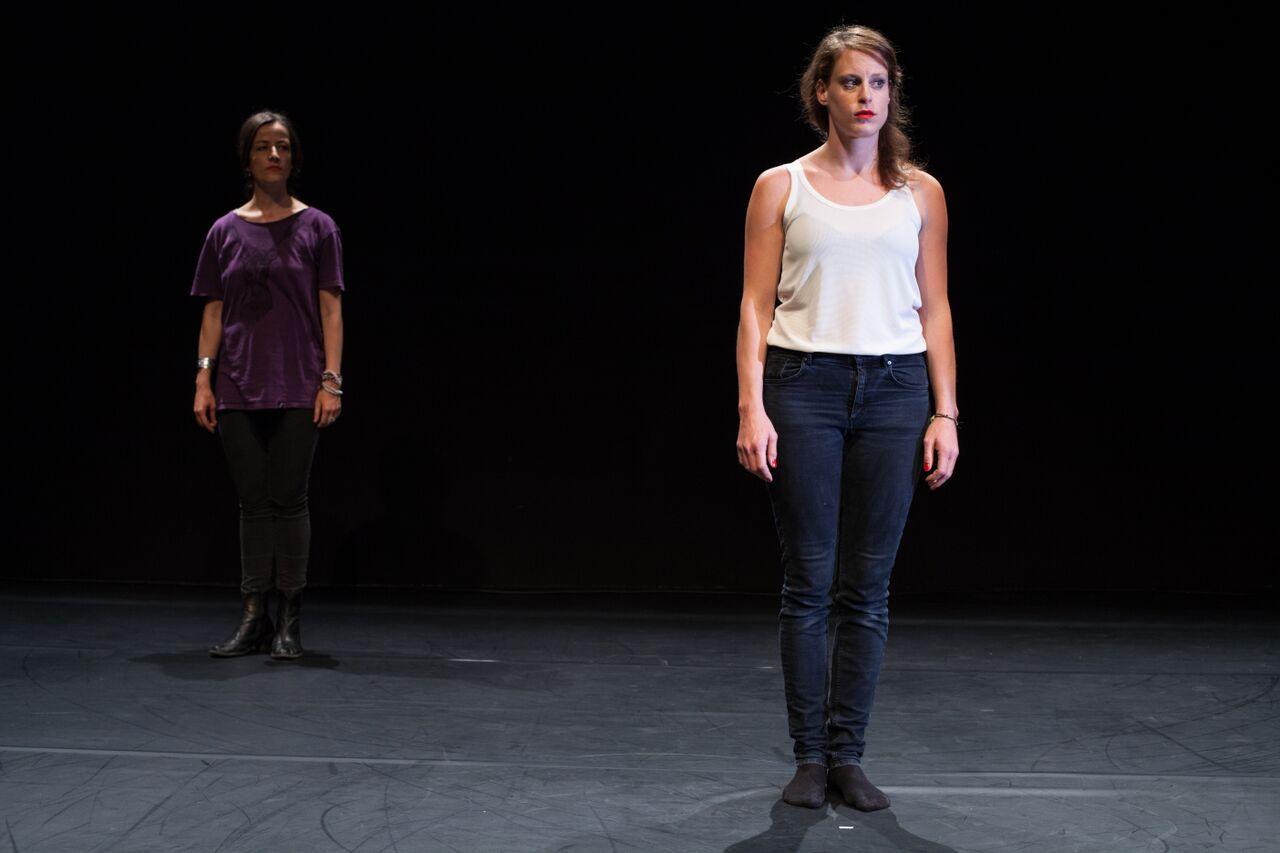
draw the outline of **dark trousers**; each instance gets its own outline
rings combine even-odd
[[[271,590],[275,565],[274,588],[291,592],[305,587],[310,537],[308,498],[309,476],[318,436],[311,409],[275,409],[271,410],[224,410],[218,414],[218,429],[239,499],[242,573],[241,590],[245,593]]]
[[[769,488],[782,555],[783,583],[780,616],[780,641],[789,723],[796,764],[817,763],[831,767],[861,763],[869,719],[887,638],[889,580],[923,460],[922,442],[930,411],[929,383],[924,353],[872,356],[797,352],[769,347],[764,372],[762,401],[778,435],[778,465]]]

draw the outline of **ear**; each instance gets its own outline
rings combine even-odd
[[[826,106],[827,104],[827,86],[825,81],[820,80],[816,82],[815,91],[817,99],[821,105]]]

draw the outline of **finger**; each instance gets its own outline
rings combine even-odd
[[[208,422],[210,431],[213,432],[217,425],[216,405],[213,401],[207,404],[206,421]]]
[[[768,468],[768,462],[766,456],[766,445],[761,445],[756,448],[753,461],[754,468],[758,475],[767,482],[772,482],[772,476]]]
[[[322,413],[322,405],[320,399],[317,397],[313,411],[313,423],[320,424]]]
[[[777,434],[771,434],[768,439],[767,446],[767,453],[769,465],[776,469],[777,467]]]
[[[926,473],[931,470],[933,461],[933,440],[926,438],[924,442],[923,469]]]

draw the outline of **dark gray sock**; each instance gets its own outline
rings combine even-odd
[[[832,768],[828,774],[828,781],[839,789],[845,802],[861,811],[873,811],[889,807],[889,798],[879,789],[868,780],[861,766],[854,764]]]
[[[826,802],[827,770],[822,764],[802,764],[797,766],[794,776],[784,789],[783,800],[789,804],[811,808],[819,808]]]

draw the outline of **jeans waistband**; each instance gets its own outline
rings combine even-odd
[[[873,364],[890,365],[897,361],[924,360],[925,352],[909,353],[891,353],[878,355],[831,353],[818,351],[812,352],[798,351],[772,345],[768,345],[767,350],[801,358],[807,361],[816,360],[854,365],[869,365]]]

